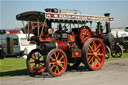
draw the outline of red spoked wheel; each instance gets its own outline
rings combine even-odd
[[[101,40],[95,38],[91,38],[87,40],[84,45],[82,51],[82,55],[83,61],[86,67],[90,70],[96,70],[100,69],[103,65],[105,60],[105,49],[104,45]]]
[[[27,68],[30,74],[40,74],[45,71],[46,67],[45,62],[45,56],[42,55],[40,50],[39,49],[35,49],[33,50],[28,54],[26,64],[27,62]]]
[[[46,64],[47,70],[49,73],[49,75],[50,73],[53,77],[62,75],[65,71],[67,67],[67,58],[65,53],[60,49],[55,49],[51,50],[48,54],[46,58]]]
[[[86,27],[81,28],[80,35],[80,39],[82,44],[86,43],[84,42],[87,41],[90,37],[91,39],[91,32],[89,31],[89,27],[85,26]]]

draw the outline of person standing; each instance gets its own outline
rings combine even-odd
[[[3,48],[1,42],[0,45],[0,59],[4,59],[5,55],[4,54]]]

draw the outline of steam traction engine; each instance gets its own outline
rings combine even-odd
[[[49,9],[45,9],[45,12],[31,11],[22,13],[17,15],[15,19],[20,20],[22,21],[25,28],[26,35],[31,43],[36,43],[37,47],[38,48],[33,50],[28,54],[27,61],[27,67],[28,71],[32,74],[40,74],[46,70],[47,72],[53,76],[59,76],[63,74],[66,71],[67,67],[74,68],[78,67],[81,62],[83,62],[86,68],[90,70],[96,70],[100,69],[103,65],[105,60],[105,46],[103,36],[105,35],[102,35],[100,27],[99,28],[100,24],[97,24],[97,32],[93,32],[92,29],[92,23],[94,22],[99,23],[103,21],[108,32],[110,28],[110,21],[114,20],[108,16],[104,17],[94,16],[89,16],[81,14],[80,11],[74,10],[64,10],[53,8],[47,8]],[[31,22],[38,23],[33,27],[30,26],[29,23],[33,23]],[[34,36],[30,38],[29,36],[30,32],[34,34]],[[26,29],[25,24],[23,21],[27,21],[28,22],[27,27]],[[90,27],[86,25],[90,23]],[[109,32],[105,33],[108,34]]]

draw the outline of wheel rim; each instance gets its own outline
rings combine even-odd
[[[51,55],[49,59],[49,66],[50,70],[52,73],[53,74],[57,76],[58,75],[60,75],[65,71],[66,67],[66,57],[63,52],[56,50],[58,51],[54,51]]]
[[[28,62],[29,64],[29,66],[32,72],[35,73],[40,73],[44,71],[46,67],[45,64],[44,56],[41,55],[40,52],[36,51],[38,52],[34,52]]]
[[[92,40],[89,45],[87,51],[87,60],[89,65],[92,69],[96,70],[101,68],[104,62],[105,58],[105,49],[103,44],[100,40],[96,39],[94,40]]]
[[[88,38],[91,38],[91,34],[89,30],[90,29],[87,29],[83,28],[82,30],[81,28],[80,38],[83,45],[87,39],[88,41]]]

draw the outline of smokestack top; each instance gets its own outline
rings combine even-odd
[[[105,13],[104,16],[106,17],[110,17],[110,13]]]

